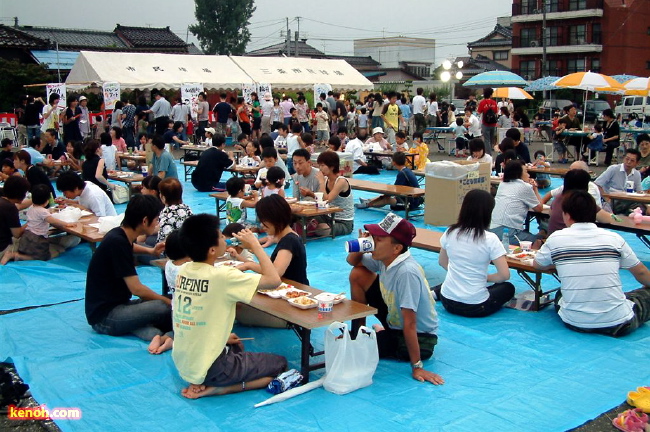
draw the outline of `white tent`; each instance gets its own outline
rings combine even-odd
[[[227,56],[218,56],[142,53],[118,53],[81,51],[66,80],[68,88],[84,88],[94,83],[100,85],[105,82],[119,82],[122,89],[145,89],[164,88],[169,89],[180,88],[182,83],[202,83],[206,89],[230,89],[239,88],[244,84],[252,84],[253,80]]]
[[[315,59],[286,57],[250,57],[232,56],[231,59],[250,75],[255,82],[262,83],[269,83],[274,90],[307,90],[312,91],[314,84],[326,83],[331,85],[333,90],[343,91],[348,90],[373,90],[373,84],[359,72],[344,60]]]
[[[169,89],[180,88],[182,83],[202,83],[206,89],[228,89],[241,88],[242,84],[270,84],[274,90],[313,90],[313,85],[325,83],[330,84],[333,90],[372,90],[373,84],[359,72],[343,60],[312,59],[277,57],[251,57],[142,53],[121,53],[81,51],[66,80],[68,89],[79,89],[95,84],[100,85],[106,82],[119,82],[122,89]]]

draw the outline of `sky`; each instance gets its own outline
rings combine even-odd
[[[455,2],[443,0],[332,0],[326,1],[258,0],[249,27],[253,38],[246,49],[254,50],[283,41],[281,31],[286,30],[286,17],[292,32],[297,30],[299,17],[301,38],[307,38],[309,44],[328,54],[353,55],[353,39],[376,38],[400,35],[436,39],[436,66],[445,59],[467,54],[466,44],[487,35],[495,26],[497,17],[511,14],[512,0],[464,0]],[[0,0],[0,23],[13,25],[13,17],[17,16],[21,25],[92,29],[112,31],[117,23],[132,26],[168,27],[184,40],[198,44],[195,37],[186,30],[189,25],[195,23],[194,0],[112,0],[108,3],[102,2],[102,8],[95,6],[95,2],[84,0],[68,0],[61,2],[50,0]]]

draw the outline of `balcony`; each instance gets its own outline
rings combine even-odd
[[[603,17],[603,0],[587,0],[580,2],[573,0],[560,0],[556,2],[546,0],[547,4],[546,20],[562,20],[582,18]],[[522,0],[524,3],[517,3],[512,5],[512,23],[518,23],[535,22],[543,20],[542,1],[529,3]],[[537,9],[535,5],[539,6]]]
[[[547,45],[546,50],[547,54],[568,53],[579,53],[602,52],[602,44],[595,42],[600,42],[600,37],[594,38],[590,40],[583,36],[563,35],[547,38]],[[530,39],[513,36],[512,43],[511,55],[542,55],[543,51],[542,42],[540,39]]]

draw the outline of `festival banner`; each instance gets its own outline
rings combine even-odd
[[[191,117],[196,120],[198,115],[198,96],[203,90],[203,83],[182,83],[181,86],[181,95],[182,103],[190,106]]]
[[[120,100],[120,84],[116,82],[106,82],[103,84],[103,88],[104,110],[111,110],[115,109],[115,103]]]
[[[64,109],[67,107],[66,102],[66,83],[48,83],[46,86],[46,102],[50,103],[49,102],[49,98],[52,93],[58,94],[60,98],[59,100],[58,107]]]

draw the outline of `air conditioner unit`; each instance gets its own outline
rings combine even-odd
[[[539,45],[539,41],[535,40],[532,40],[530,43],[530,47],[538,47]]]

